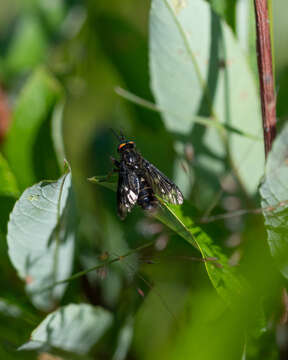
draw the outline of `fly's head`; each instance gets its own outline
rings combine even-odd
[[[117,150],[121,158],[121,160],[125,162],[128,166],[130,165],[134,166],[137,163],[138,159],[138,154],[136,150],[136,145],[134,141],[127,140],[121,131],[119,136],[115,131],[111,129],[113,133],[119,141],[119,144]]]
[[[124,151],[135,149],[136,145],[135,147],[135,142],[133,141],[121,141],[119,145],[117,150],[119,154],[126,152]]]

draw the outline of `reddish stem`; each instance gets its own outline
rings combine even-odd
[[[0,144],[2,143],[7,132],[9,125],[11,121],[11,112],[8,101],[8,98],[6,94],[2,88],[0,83]]]
[[[264,133],[265,153],[266,157],[271,149],[273,141],[276,135],[276,102],[274,84],[272,57],[270,33],[269,16],[267,0],[254,0],[256,21],[257,43],[257,53],[260,88],[262,112],[263,128]]]

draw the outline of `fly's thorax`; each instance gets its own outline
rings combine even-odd
[[[136,169],[139,167],[139,154],[133,149],[128,149],[122,153],[121,156],[122,160],[128,167],[132,167]]]

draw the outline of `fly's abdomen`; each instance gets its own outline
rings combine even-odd
[[[158,205],[158,201],[152,189],[144,178],[141,178],[140,183],[140,190],[138,196],[137,202],[139,206],[141,206],[144,210],[151,211],[152,211],[156,209]]]

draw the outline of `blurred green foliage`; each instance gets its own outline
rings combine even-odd
[[[261,116],[259,105],[253,6],[248,0],[156,0],[150,1],[2,0],[0,15],[0,94],[0,123],[11,123],[1,144],[0,165],[0,353],[0,359],[128,359],[267,360],[286,359],[288,355],[287,234],[287,146],[284,132],[279,137],[268,162],[261,191],[269,240],[261,213],[258,189],[260,177],[264,176]],[[116,156],[117,142],[109,129],[122,130],[128,138],[134,140],[143,155],[177,183],[186,197],[182,208],[162,203],[162,209],[156,217],[148,217],[136,206],[123,223],[116,216],[115,176],[106,183],[93,184],[86,179],[107,174],[111,168],[110,155]],[[280,0],[273,7],[275,73],[278,115],[282,126],[288,113],[287,91],[288,77],[286,1]],[[70,164],[74,191],[64,201],[60,175],[65,171],[65,158]],[[115,93],[115,87],[121,87],[140,97],[139,104],[131,103]],[[34,301],[38,291],[44,290],[48,297],[57,294],[48,307]],[[64,252],[65,241],[71,234],[76,251]],[[54,287],[55,283],[77,273],[76,277],[67,281],[67,286]],[[9,249],[6,241],[8,219],[16,200],[18,200],[9,221]],[[12,111],[11,119],[6,109],[8,102]],[[42,281],[41,287],[37,285],[37,272]],[[208,126],[217,118],[218,126]],[[143,99],[150,102],[147,108]]]

